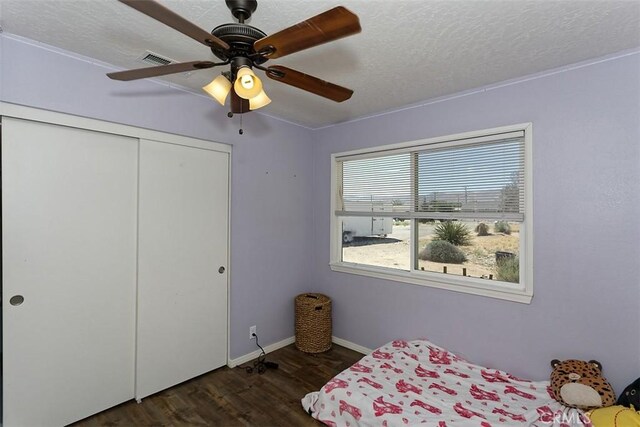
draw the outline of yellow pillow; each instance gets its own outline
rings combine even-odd
[[[637,412],[627,407],[616,405],[617,406],[612,406],[593,410],[587,413],[594,427],[640,427],[640,413]]]

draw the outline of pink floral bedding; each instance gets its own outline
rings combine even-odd
[[[520,379],[501,371],[490,369],[467,362],[458,356],[425,340],[405,341],[397,340],[377,349],[332,379],[318,392],[309,393],[302,400],[303,407],[311,416],[330,426],[386,426],[422,425],[440,427],[476,426],[480,427],[503,426],[555,426],[559,427],[582,426],[591,426],[590,422],[576,409],[565,408],[551,397],[548,390],[549,381],[536,382]]]

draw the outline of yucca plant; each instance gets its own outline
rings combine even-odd
[[[470,244],[470,230],[462,223],[450,221],[445,221],[437,225],[434,230],[435,235],[437,240],[445,241],[457,246],[466,245]]]

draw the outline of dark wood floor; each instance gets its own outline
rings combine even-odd
[[[240,366],[233,369],[225,367],[199,377],[144,399],[140,405],[133,400],[73,424],[74,427],[97,426],[303,426],[316,426],[323,425],[311,418],[301,407],[300,400],[306,393],[317,390],[335,375],[360,359],[364,355],[334,344],[333,348],[326,353],[311,355],[300,352],[292,344],[267,355],[266,361],[278,362],[278,370],[268,370],[263,374],[248,374]]]

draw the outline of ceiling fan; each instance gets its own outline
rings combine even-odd
[[[261,65],[270,59],[278,58],[331,41],[358,33],[361,29],[358,17],[343,6],[338,6],[278,32],[268,36],[258,28],[245,24],[257,7],[257,0],[225,0],[227,6],[238,22],[219,25],[209,33],[154,0],[118,0],[142,13],[165,24],[207,46],[223,62],[193,61],[110,73],[106,75],[112,79],[126,81],[211,68],[230,64],[230,71],[224,71],[203,89],[221,104],[225,104],[227,96],[231,95],[229,115],[240,114],[263,107],[271,102],[262,88],[262,81],[253,73],[253,68],[263,71],[269,78],[301,89],[337,102],[342,102],[352,97],[352,90],[283,66],[276,65],[265,67]]]

